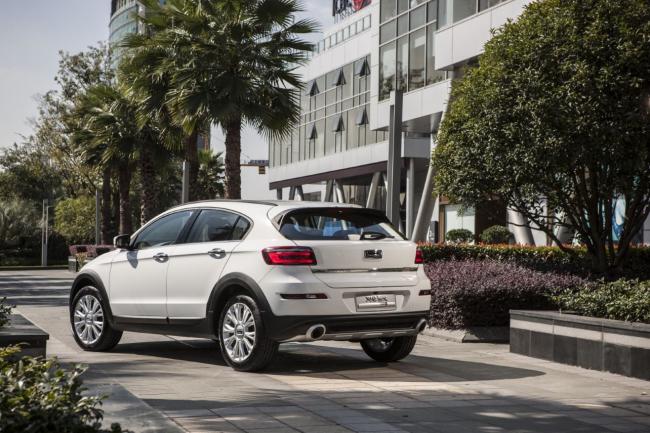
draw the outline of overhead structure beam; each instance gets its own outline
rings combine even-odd
[[[401,226],[400,209],[401,160],[402,140],[402,116],[403,92],[399,90],[391,91],[392,103],[390,107],[389,141],[388,146],[388,157],[387,180],[388,184],[386,202],[386,214],[390,221],[397,227]]]
[[[369,190],[366,204],[366,208],[373,208],[375,204],[377,191],[379,186],[380,179],[382,176],[382,172],[375,172],[372,177],[372,178]]]

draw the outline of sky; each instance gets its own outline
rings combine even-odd
[[[60,50],[75,53],[108,38],[108,26],[110,11],[110,0],[3,0],[0,12],[0,148],[22,142],[22,136],[29,136],[32,130],[30,121],[37,117],[37,97],[56,87],[54,79],[58,66],[58,54]],[[267,145],[253,130],[245,130],[242,139],[243,159],[266,159],[268,154]],[[330,0],[302,0],[306,16],[318,20],[324,27],[332,23]],[[223,136],[216,128],[213,133],[212,144],[216,151],[223,150]]]

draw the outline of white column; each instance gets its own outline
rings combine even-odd
[[[372,178],[369,190],[366,204],[366,208],[370,208],[374,207],[375,202],[376,198],[376,194],[379,186],[380,176],[381,178],[381,172],[375,172]]]
[[[409,158],[408,163],[406,182],[406,235],[409,239],[411,237],[413,232],[414,214],[415,186],[415,162],[414,158]]]
[[[515,239],[515,243],[523,245],[535,245],[535,244],[531,229],[523,214],[511,208],[507,209],[508,216],[508,220],[512,225],[514,231]]]

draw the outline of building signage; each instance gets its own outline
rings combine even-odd
[[[333,16],[338,18],[342,18],[350,15],[362,9],[370,4],[372,0],[333,0]]]

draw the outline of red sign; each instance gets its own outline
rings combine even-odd
[[[350,14],[358,11],[362,9],[371,4],[372,0],[333,0],[333,16],[346,16]]]

